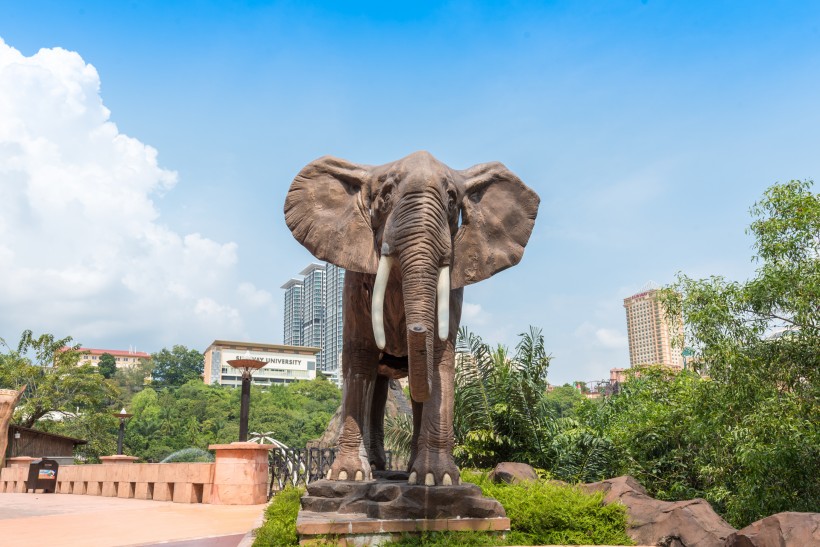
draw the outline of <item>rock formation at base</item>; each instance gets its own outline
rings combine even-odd
[[[503,462],[496,465],[488,477],[492,482],[499,483],[505,483],[512,484],[524,481],[534,481],[538,480],[538,476],[534,468],[527,464],[515,462]]]
[[[497,500],[483,496],[478,486],[466,483],[459,485],[431,487],[407,484],[407,472],[382,473],[379,480],[366,482],[321,480],[308,485],[306,494],[301,499],[302,510],[318,513],[363,514],[370,518],[391,519],[495,518],[506,517],[504,509]]]
[[[726,545],[732,547],[793,547],[820,546],[820,513],[782,512],[757,521],[742,529],[730,535],[727,539]]]
[[[736,531],[715,512],[707,501],[700,499],[672,502],[657,500],[649,496],[644,488],[633,478],[628,475],[584,486],[589,491],[601,491],[605,492],[604,503],[619,501],[626,506],[629,517],[629,526],[626,533],[637,543],[643,545],[660,545],[666,547],[725,547],[727,537]]]

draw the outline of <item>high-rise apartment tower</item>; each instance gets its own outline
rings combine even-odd
[[[298,279],[291,279],[280,287],[285,290],[284,307],[284,322],[283,345],[302,346],[302,303],[303,281]]]
[[[340,370],[343,339],[343,293],[345,270],[328,262],[325,268],[325,297],[324,320],[324,343],[322,347],[322,371],[341,378]]]
[[[680,348],[672,347],[672,339],[683,333],[683,324],[671,325],[665,316],[663,308],[658,299],[659,290],[650,286],[648,289],[624,299],[624,305],[626,312],[630,359],[630,366],[649,364],[663,364],[678,368],[682,367],[683,362]]]
[[[325,266],[313,262],[299,273],[304,276],[302,296],[302,345],[317,347],[322,347],[324,340],[323,324],[324,320],[325,272]],[[317,357],[317,362],[322,363],[323,351]]]
[[[291,279],[282,286],[285,291],[284,322],[284,343],[297,346],[310,346],[322,348],[316,358],[317,370],[322,371],[338,384],[341,376],[341,358],[343,339],[343,291],[345,270],[332,264],[311,263],[301,273],[302,279]]]

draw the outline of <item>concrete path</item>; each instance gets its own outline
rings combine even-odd
[[[20,494],[0,493],[0,544],[4,547],[39,547],[43,546],[80,547],[111,547],[161,545],[165,547],[236,547],[246,533],[260,525],[265,505],[243,506],[232,506],[201,504],[189,504],[81,495],[53,494]]]

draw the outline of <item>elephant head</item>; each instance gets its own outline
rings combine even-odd
[[[417,152],[400,160],[380,166],[362,165],[327,156],[309,163],[294,179],[285,202],[286,223],[296,238],[316,257],[346,269],[376,275],[372,298],[372,315],[375,340],[380,349],[384,349],[385,339],[382,306],[388,275],[394,265],[400,268],[408,333],[408,352],[411,393],[416,401],[426,400],[429,390],[427,374],[432,365],[433,332],[442,340],[449,339],[449,291],[484,279],[519,262],[534,225],[539,203],[538,196],[502,164],[497,162],[480,164],[465,170],[451,169],[426,152]]]

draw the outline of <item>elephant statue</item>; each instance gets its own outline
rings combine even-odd
[[[478,282],[519,262],[534,225],[540,198],[500,162],[483,163],[464,170],[454,170],[423,151],[381,166],[360,165],[326,155],[300,170],[289,189],[284,208],[286,222],[296,239],[319,259],[345,268],[342,366],[344,387],[342,425],[337,454],[327,478],[333,480],[371,480],[374,471],[385,469],[383,418],[389,379],[408,376],[413,414],[413,431],[408,483],[430,486],[460,484],[460,473],[453,457],[453,430],[455,342],[460,320],[464,286]]]
[[[9,426],[15,409],[23,394],[26,388],[25,384],[19,390],[7,389],[0,389],[0,469],[4,468],[7,448]]]

